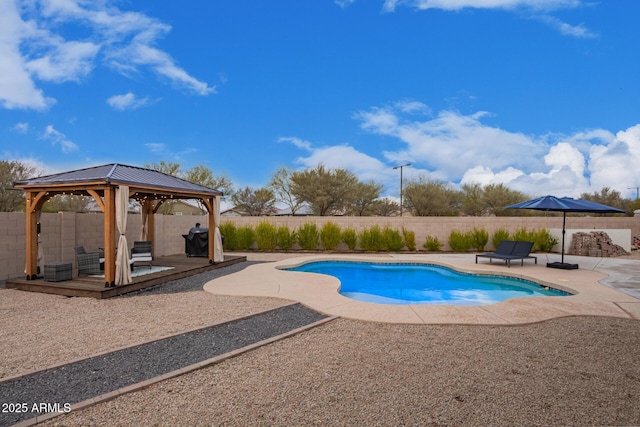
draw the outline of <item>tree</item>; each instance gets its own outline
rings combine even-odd
[[[229,196],[233,194],[233,185],[230,179],[224,175],[220,176],[215,176],[211,170],[206,165],[197,165],[190,169],[186,170],[181,169],[180,163],[159,161],[159,163],[144,163],[145,168],[154,170],[214,189],[222,191],[225,196]],[[157,212],[161,214],[171,214],[176,203],[176,200],[166,200]],[[195,200],[201,209],[207,211],[201,200]]]
[[[474,183],[470,184],[462,184],[462,211],[465,215],[474,216],[482,216],[485,207],[483,203],[483,197],[484,191],[482,187],[479,183]]]
[[[214,175],[212,171],[205,165],[197,165],[190,169],[183,170],[180,163],[159,161],[159,163],[144,163],[145,168],[154,170],[176,177],[214,189],[222,191],[226,195],[231,195],[233,192],[233,185],[229,178],[224,175],[218,176]]]
[[[204,165],[197,165],[183,173],[183,178],[191,182],[203,185],[210,188],[222,191],[224,195],[229,196],[233,194],[233,185],[230,179],[225,175],[215,176],[211,170]]]
[[[302,204],[293,194],[293,184],[291,180],[291,170],[287,168],[279,168],[272,177],[268,185],[269,187],[274,193],[276,200],[286,205],[290,210],[292,216],[301,208]]]
[[[581,194],[580,198],[592,201],[598,203],[625,210],[629,215],[633,215],[632,201],[628,199],[624,199],[621,195],[621,193],[608,187],[603,187],[600,192],[594,192],[593,194],[583,193]]]
[[[10,161],[0,160],[0,212],[9,212],[24,211],[26,203],[24,193],[21,189],[17,189],[12,186],[15,181],[24,180],[36,176],[37,173],[36,168],[18,161]]]
[[[250,216],[258,216],[271,213],[272,210],[275,203],[275,199],[273,191],[267,188],[254,189],[250,187],[246,187],[232,194],[232,200],[236,208]]]
[[[85,196],[58,194],[50,199],[43,205],[42,210],[44,212],[86,212],[88,209],[88,205],[92,198]]]
[[[353,200],[351,203],[350,208],[351,212],[359,216],[369,215],[373,213],[373,209],[379,196],[383,188],[383,186],[372,181],[367,182],[369,183],[360,182],[356,183],[353,195]]]
[[[411,210],[416,216],[436,216],[453,215],[457,214],[458,198],[453,190],[449,189],[444,183],[432,180],[427,180],[422,176],[418,180],[409,182],[405,187],[404,192],[404,198],[403,202],[407,208]]]
[[[143,165],[145,168],[154,170],[160,172],[164,173],[171,176],[180,177],[180,173],[181,164],[173,162],[167,162],[161,161],[158,163],[146,163]]]
[[[347,170],[339,168],[333,169],[328,169],[320,163],[316,168],[307,170],[300,172],[291,173],[292,193],[297,200],[308,203],[315,215],[324,216],[334,214],[342,211],[353,202],[353,197],[358,180],[356,176],[351,172]]]
[[[378,216],[390,216],[399,214],[399,203],[398,203],[387,197],[383,198],[377,199],[372,207],[373,213]]]
[[[497,216],[514,216],[522,214],[521,210],[513,209],[506,209],[507,206],[521,202],[529,199],[526,195],[518,191],[512,190],[501,184],[491,184],[484,187],[483,202],[488,214],[493,214]]]

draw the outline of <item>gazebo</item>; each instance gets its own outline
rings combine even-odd
[[[154,242],[154,214],[165,201],[173,199],[200,199],[208,211],[208,227],[213,233],[209,232],[208,251],[209,263],[219,262],[223,260],[222,243],[219,227],[220,217],[220,198],[223,192],[153,170],[114,163],[19,181],[14,182],[14,187],[23,189],[26,197],[26,276],[28,281],[37,278],[38,266],[38,237],[37,226],[43,204],[52,197],[59,194],[89,196],[93,198],[104,214],[104,274],[106,287],[129,283],[131,279],[128,264],[128,245],[125,237],[127,212],[130,199],[134,199],[141,205],[142,223],[141,237],[145,240]],[[119,235],[117,250],[115,237]]]

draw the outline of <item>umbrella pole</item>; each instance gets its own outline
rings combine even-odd
[[[561,257],[561,261],[564,265],[564,255],[565,241],[565,237],[566,229],[565,231],[566,219],[566,212],[563,211],[563,220],[562,239]]]

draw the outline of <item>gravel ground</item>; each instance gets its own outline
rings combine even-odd
[[[27,407],[32,408],[34,403],[45,402],[63,402],[72,404],[84,401],[161,375],[166,374],[307,325],[328,317],[298,304],[293,304],[256,315],[141,345],[127,348],[36,373],[0,383],[0,402],[16,402],[27,403]],[[33,417],[27,411],[22,413],[0,413],[0,425],[4,426]]]
[[[398,325],[375,324],[341,319],[224,362],[48,422],[46,426],[146,426],[157,425],[226,426],[317,425],[335,426],[448,425],[465,426],[564,425],[640,425],[640,366],[638,352],[640,345],[640,323],[628,320],[586,317],[561,319],[528,326],[500,327]]]
[[[341,319],[217,364],[52,420],[45,426],[236,425],[355,425],[497,425],[640,425],[640,321],[600,317],[571,317],[530,325],[502,327],[482,326],[389,325]],[[145,295],[102,301],[56,297],[0,289],[0,309],[6,326],[0,333],[3,376],[148,339],[286,304],[276,299],[220,297],[200,291]],[[276,260],[276,254],[251,256],[250,261]]]
[[[202,286],[208,281],[215,277],[237,271],[251,263],[243,263],[211,271],[161,285],[146,292],[137,293],[130,296],[101,300],[89,298],[72,298],[7,289],[0,289],[0,316],[4,325],[0,330],[0,379],[23,374],[30,371],[77,359],[206,326],[286,305],[292,302],[273,298],[250,298],[219,296],[203,291]],[[182,288],[182,292],[172,293],[175,287]]]

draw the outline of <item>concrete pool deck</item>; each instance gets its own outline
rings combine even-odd
[[[204,285],[205,291],[222,295],[275,297],[299,302],[324,314],[375,322],[410,324],[453,324],[508,325],[533,323],[556,318],[572,316],[606,316],[635,319],[640,319],[640,261],[604,258],[565,256],[565,261],[580,264],[579,270],[559,270],[545,267],[548,261],[559,261],[560,256],[556,254],[535,254],[538,258],[538,265],[527,259],[522,267],[516,261],[510,269],[497,260],[491,263],[484,259],[475,264],[475,254],[392,254],[380,256],[330,254],[294,257],[280,261],[252,265],[239,272],[215,279]],[[338,294],[339,282],[335,277],[316,274],[279,270],[284,267],[293,267],[306,262],[318,260],[342,260],[388,262],[423,262],[445,266],[463,272],[503,275],[526,279],[570,292],[575,295],[563,297],[537,297],[517,298],[490,305],[468,306],[417,304],[403,305],[388,305],[360,302]]]

